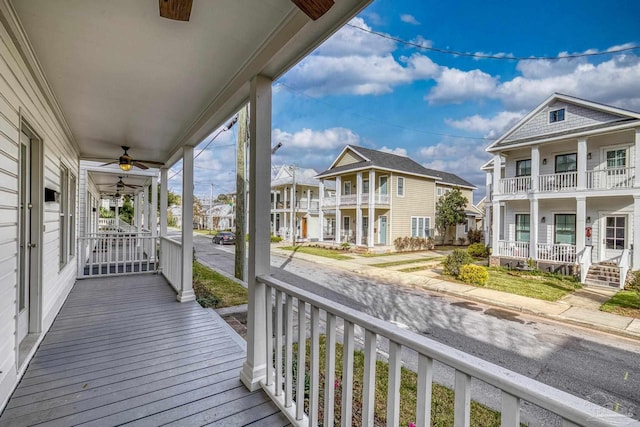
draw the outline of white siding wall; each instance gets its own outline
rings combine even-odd
[[[16,360],[16,325],[18,209],[18,146],[21,115],[25,119],[42,140],[44,163],[44,186],[60,191],[59,176],[60,164],[64,163],[72,174],[78,177],[78,154],[66,137],[60,125],[34,80],[30,76],[28,70],[5,28],[0,26],[0,255],[0,336],[0,409],[4,405],[17,381],[20,373]],[[60,270],[59,261],[59,205],[55,203],[44,203],[43,226],[41,284],[42,320],[40,329],[45,332],[49,327],[72,286],[76,275],[75,258],[70,258],[66,266]]]

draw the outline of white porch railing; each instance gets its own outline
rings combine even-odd
[[[631,267],[631,251],[625,248],[620,256],[618,263],[619,271],[619,285],[620,289],[623,289],[626,282],[626,277],[628,272]]]
[[[523,193],[527,192],[531,190],[531,176],[523,176],[521,177],[502,178],[499,182],[501,194],[508,194]]]
[[[177,292],[180,292],[182,276],[182,247],[181,243],[166,237],[160,237],[160,263],[161,267],[160,270],[162,274]]]
[[[585,283],[588,271],[592,263],[592,246],[585,246],[585,247],[578,257],[578,264],[580,265],[580,269],[581,283]]]
[[[97,276],[129,274],[155,271],[157,267],[156,247],[157,239],[149,233],[137,233],[107,232],[105,233],[95,233],[84,236],[78,237],[78,270],[77,274],[79,278]]]
[[[335,207],[336,205],[336,197],[324,197],[322,200],[322,202],[323,208],[330,207]]]
[[[340,198],[340,205],[355,205],[357,202],[357,195],[353,194],[348,194],[350,195],[341,195]]]
[[[98,218],[98,227],[99,231],[104,232],[109,232],[113,231],[120,232],[134,232],[138,231],[137,227],[129,224],[121,219],[111,218]]]
[[[592,189],[628,188],[633,187],[635,178],[635,167],[628,167],[626,168],[611,168],[603,170],[595,170],[587,171],[587,188]]]
[[[575,190],[577,187],[577,172],[563,172],[565,173],[544,174],[539,176],[539,181],[538,190],[541,192],[560,191],[567,190]]]
[[[569,244],[560,244],[538,243],[537,246],[537,256],[538,260],[550,261],[566,263],[576,263],[576,246]]]
[[[529,258],[529,242],[511,241],[499,240],[498,242],[497,255],[518,258],[522,258],[526,259]]]
[[[388,355],[387,426],[398,426],[400,417],[400,378],[403,352],[417,352],[417,407],[415,418],[417,427],[427,427],[430,423],[434,360],[454,369],[454,426],[466,426],[470,424],[471,379],[477,379],[501,390],[502,404],[502,426],[519,426],[522,402],[528,402],[561,417],[563,425],[597,426],[614,425],[640,425],[640,423],[582,399],[410,331],[267,276],[262,276],[257,279],[266,285],[266,320],[265,318],[267,374],[262,384],[263,388],[295,425],[319,425],[320,378],[319,357],[325,357],[323,425],[333,425],[335,397],[334,385],[335,377],[337,326],[343,322],[343,353],[341,418],[344,426],[350,424],[353,412],[352,396],[354,384],[353,371],[355,326],[363,329],[365,371],[363,381],[362,426],[374,426],[375,378],[378,341],[388,343]],[[292,368],[294,361],[305,361],[307,357],[305,345],[299,345],[295,357],[293,353],[293,342],[304,343],[310,339],[309,370],[300,362],[295,377]],[[306,390],[304,378],[308,378],[308,412],[302,401],[294,401],[293,390]],[[321,328],[326,331],[326,352],[321,355],[319,339]],[[294,337],[294,307],[297,308],[297,330]],[[307,326],[307,311],[311,315]],[[307,397],[301,392],[296,395]]]

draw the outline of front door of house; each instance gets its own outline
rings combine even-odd
[[[627,236],[627,226],[628,220],[626,215],[606,215],[601,218],[601,242],[600,261],[614,261],[621,255],[623,250],[628,247]]]
[[[306,217],[302,217],[301,221],[302,229],[302,238],[305,239],[307,238],[307,219]]]
[[[387,217],[385,216],[380,216],[379,219],[379,231],[378,240],[379,244],[384,245],[388,244],[387,243]]]

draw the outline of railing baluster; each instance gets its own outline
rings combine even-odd
[[[283,319],[283,304],[282,300],[283,294],[280,290],[276,290],[275,297],[275,320],[276,318],[275,327],[275,392],[276,396],[281,396],[283,391],[282,383],[283,363],[282,345]]]
[[[324,427],[334,427],[334,404],[336,383],[335,380],[335,358],[336,336],[336,316],[328,312],[326,314],[326,325],[325,358],[324,411]]]
[[[455,370],[454,403],[454,427],[468,427],[470,424],[470,376],[461,371]]]
[[[318,400],[319,396],[319,378],[320,374],[319,355],[319,308],[315,306],[311,305],[311,327],[310,360],[310,382],[309,405],[309,426],[317,426],[318,422],[318,414],[319,404]]]
[[[363,407],[362,414],[362,426],[372,426],[374,422],[375,396],[376,362],[376,349],[377,335],[369,330],[365,330],[364,359],[363,391],[362,398],[362,403]]]
[[[353,386],[353,361],[354,357],[353,353],[354,347],[354,324],[344,319],[343,355],[342,389],[342,402],[341,425],[344,427],[351,426],[352,422],[352,408]]]
[[[267,363],[265,383],[268,387],[273,384],[274,366],[273,362],[274,350],[273,340],[274,336],[273,329],[273,305],[272,294],[273,290],[270,286],[265,286],[265,290],[266,298],[265,296],[266,336],[266,357]]]
[[[395,427],[399,425],[400,415],[400,393],[401,371],[401,345],[393,341],[389,340],[389,354],[388,377],[387,410],[387,426],[391,427]]]
[[[299,299],[298,302],[298,347],[297,370],[296,395],[296,420],[302,420],[304,416],[305,381],[305,377],[306,369],[305,365],[306,361],[306,314],[305,316],[306,305],[304,301]]]
[[[292,406],[293,396],[292,386],[293,382],[292,374],[293,356],[293,297],[287,293],[286,300],[286,313],[285,326],[286,326],[285,341],[285,407],[288,408]]]
[[[416,417],[417,427],[427,427],[430,425],[432,398],[433,366],[433,360],[427,356],[419,353],[418,360],[418,367],[417,412]]]
[[[506,392],[502,391],[502,398],[501,421],[501,427],[520,427],[520,399]]]

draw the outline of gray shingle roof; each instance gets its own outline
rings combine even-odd
[[[348,165],[338,166],[324,171],[317,175],[317,177],[337,175],[344,172],[372,167],[391,170],[430,177],[438,179],[445,183],[458,186],[476,188],[474,185],[452,173],[445,172],[426,168],[413,160],[407,157],[362,147],[356,147],[349,145],[346,147],[369,161],[356,162]]]

